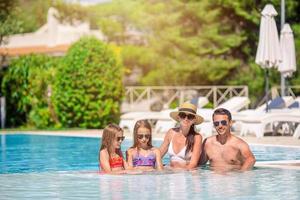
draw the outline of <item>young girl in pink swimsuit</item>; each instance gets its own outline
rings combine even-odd
[[[143,171],[147,171],[155,169],[162,170],[163,168],[161,158],[161,154],[158,148],[153,147],[152,144],[152,138],[151,127],[150,123],[146,120],[140,120],[136,122],[134,129],[133,138],[134,136],[134,143],[132,147],[128,149],[127,154],[128,164],[129,168],[134,169],[138,169]]]

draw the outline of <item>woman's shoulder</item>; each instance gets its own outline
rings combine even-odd
[[[156,154],[156,153],[160,153],[160,152],[159,148],[155,147],[152,147],[151,150],[152,152]]]
[[[181,130],[178,128],[171,128],[171,130],[170,128],[166,134],[167,137],[172,137],[174,134],[179,132]]]
[[[199,138],[203,138],[202,137],[201,133],[196,132],[195,135],[195,137]]]

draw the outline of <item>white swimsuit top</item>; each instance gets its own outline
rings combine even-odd
[[[186,157],[185,152],[187,147],[185,146],[182,148],[178,154],[175,154],[174,150],[173,149],[173,143],[172,141],[175,134],[176,133],[174,133],[170,142],[168,149],[168,153],[170,157],[170,161],[183,162],[189,162],[191,159],[191,153],[189,152]]]

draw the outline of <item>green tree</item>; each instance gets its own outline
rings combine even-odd
[[[109,4],[97,6],[106,16],[113,16],[108,19],[102,18],[99,24],[109,24],[112,19],[116,24],[110,27],[108,31],[103,31],[108,35],[108,41],[114,41],[122,47],[123,64],[130,70],[136,67],[141,68],[144,76],[139,82],[145,85],[182,85],[239,84],[249,85],[250,93],[255,97],[263,96],[264,90],[264,74],[262,69],[254,63],[258,40],[260,13],[267,3],[272,3],[280,15],[280,3],[280,0],[265,0],[257,1],[247,0],[243,1],[235,0],[168,0],[142,1],[126,0],[123,4],[128,3],[127,12],[116,12],[123,9],[117,0]],[[296,40],[296,53],[299,46],[299,15],[298,10],[300,6],[298,0],[286,1],[286,21],[292,24]],[[124,36],[122,42],[116,37],[111,36],[126,35],[127,26],[136,27],[146,41],[143,45],[139,43],[128,45],[128,39]],[[280,81],[278,72],[271,69],[271,86],[279,85]],[[299,76],[295,75],[290,81],[295,84],[299,82]],[[251,84],[254,77],[262,82]],[[275,17],[279,25],[281,15]],[[101,29],[106,30],[105,26],[100,25]]]
[[[64,60],[57,73],[55,85],[52,98],[54,103],[55,110],[59,120],[63,127],[101,128],[102,128],[110,122],[118,122],[120,111],[120,104],[123,93],[122,78],[122,70],[121,66],[112,50],[105,44],[94,38],[83,38],[74,44],[69,50]]]
[[[44,128],[53,125],[55,120],[51,114],[51,107],[49,104],[48,89],[51,85],[55,76],[56,59],[51,59],[47,56],[39,55],[31,55],[27,56],[23,56],[12,61],[8,70],[5,74],[2,84],[2,90],[7,102],[7,120],[8,118],[7,127],[14,127],[22,125],[25,126],[32,126],[40,128]]]

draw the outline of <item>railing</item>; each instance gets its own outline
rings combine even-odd
[[[267,94],[264,94],[264,95],[258,102],[255,107],[260,106],[266,102],[267,96],[268,94],[269,100],[276,98],[277,96],[281,96],[280,92],[281,90],[282,89],[278,86],[274,86],[269,90]],[[285,96],[292,96],[293,98],[297,98],[295,97],[300,96],[300,85],[295,85],[297,86],[289,86],[287,87],[285,92]]]
[[[206,97],[213,105],[215,107],[224,102],[230,98],[234,96],[248,96],[248,86],[127,86],[125,89],[125,98],[123,103],[127,104],[126,107],[130,109],[131,108],[136,111],[139,103],[140,104],[144,103],[143,106],[150,106],[150,104],[154,102],[158,102],[162,104],[164,108],[170,108],[171,103],[175,103],[177,106],[184,102],[184,101],[199,97]]]
[[[286,96],[293,96],[294,98],[298,96],[300,96],[300,85],[296,85],[298,86],[288,86],[286,89]],[[276,87],[277,90],[280,91],[280,87]]]

